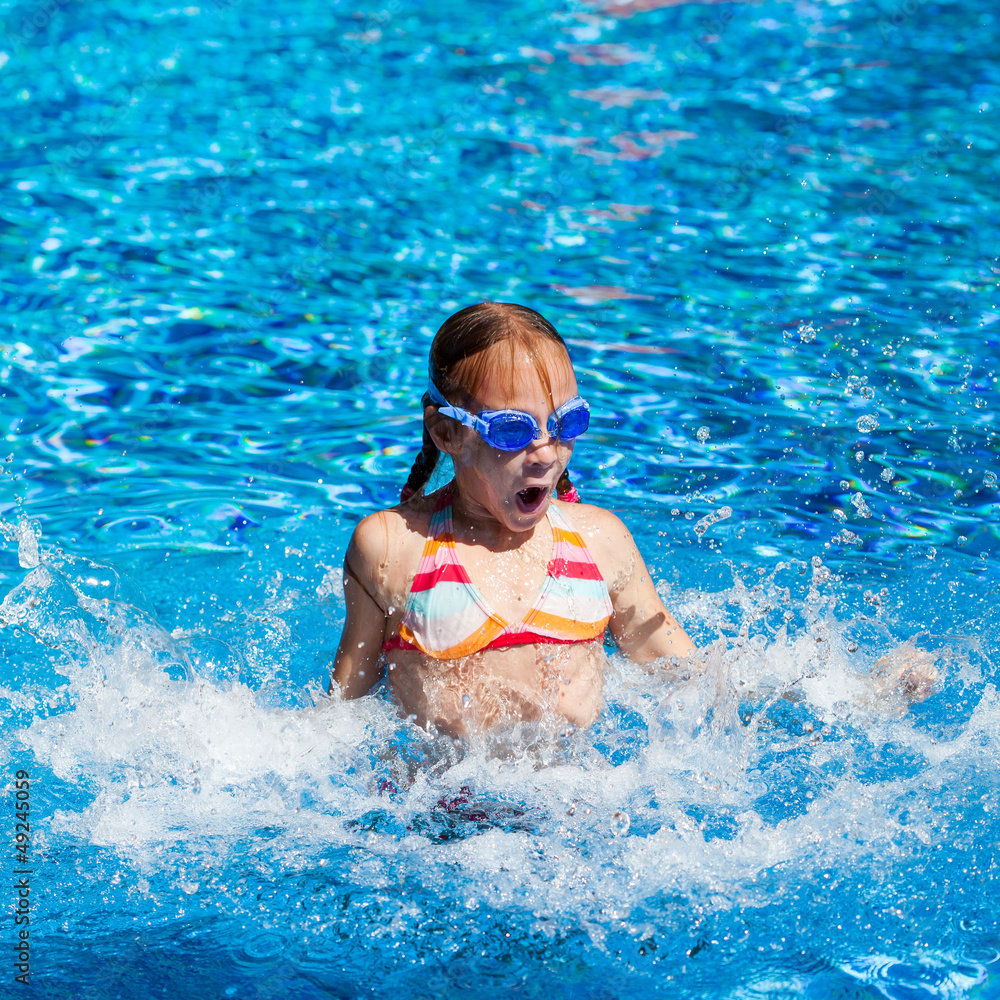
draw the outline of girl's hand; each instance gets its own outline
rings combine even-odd
[[[939,678],[939,672],[935,664],[936,656],[932,653],[918,648],[910,641],[905,641],[874,664],[871,677],[876,695],[889,701],[901,701],[904,708],[924,700],[934,692]]]

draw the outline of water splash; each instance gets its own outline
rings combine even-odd
[[[216,926],[251,917],[245,878],[231,859],[252,844],[256,880],[270,899],[282,881],[309,877],[319,906],[339,909],[350,895],[375,901],[392,934],[375,934],[369,909],[347,906],[339,920],[379,976],[408,968],[386,944],[423,949],[427,915],[446,913],[439,939],[451,948],[465,936],[487,941],[496,916],[523,942],[569,940],[584,930],[596,956],[640,947],[677,969],[724,938],[736,940],[760,927],[805,921],[835,951],[851,952],[854,931],[833,932],[798,903],[800,888],[822,897],[824,873],[855,872],[866,902],[836,874],[839,896],[876,912],[879,941],[900,941],[878,900],[895,877],[913,878],[914,864],[935,871],[937,845],[966,804],[944,791],[980,773],[982,748],[1000,732],[1000,703],[977,663],[986,664],[971,638],[937,654],[943,692],[904,715],[905,700],[880,688],[876,663],[894,643],[886,627],[873,619],[837,619],[837,580],[818,559],[804,577],[785,564],[755,584],[735,576],[725,591],[672,594],[673,604],[694,626],[727,633],[704,647],[685,681],[668,664],[649,673],[617,655],[607,675],[607,708],[595,727],[580,732],[545,719],[457,745],[411,727],[384,696],[349,704],[327,700],[314,689],[315,709],[289,710],[240,680],[226,642],[195,656],[186,635],[167,632],[123,574],[97,562],[39,549],[39,561],[0,604],[2,620],[60,650],[67,689],[60,709],[30,717],[17,740],[64,789],[44,825],[45,843],[117,859],[129,905],[155,918],[166,907],[208,906]],[[302,916],[288,926],[311,949],[320,946],[325,925]],[[789,573],[804,581],[797,597],[781,580]],[[997,818],[983,811],[977,827],[985,836]],[[973,864],[972,841],[951,848]]]

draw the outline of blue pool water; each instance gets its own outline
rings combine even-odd
[[[991,4],[921,0],[482,2],[219,0],[169,8],[137,0],[0,2],[2,359],[0,758],[10,790],[19,769],[31,774],[31,994],[46,997],[570,997],[1000,997],[997,870],[1000,707],[998,160],[1000,17]],[[354,523],[396,498],[419,440],[418,400],[432,331],[455,308],[485,298],[526,302],[550,318],[568,340],[595,419],[573,460],[583,498],[614,509],[632,529],[668,604],[709,653],[707,677],[676,689],[616,657],[601,720],[586,733],[537,726],[450,748],[400,720],[385,697],[328,705],[321,696],[344,612],[338,566]],[[909,638],[937,654],[938,687],[914,709],[869,695],[879,657]],[[4,943],[14,942],[14,851],[5,848]]]

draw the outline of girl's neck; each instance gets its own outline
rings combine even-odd
[[[450,486],[452,493],[451,499],[453,531],[456,539],[466,544],[483,546],[492,552],[515,551],[531,541],[534,536],[537,526],[525,531],[513,531],[494,517],[487,508],[462,492],[457,481],[453,480]],[[542,523],[548,524],[547,517]]]

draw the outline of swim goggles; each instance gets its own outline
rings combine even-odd
[[[431,381],[428,390],[429,398],[440,407],[439,412],[476,431],[488,445],[502,451],[517,451],[527,447],[530,442],[543,436],[543,432],[535,418],[529,413],[512,409],[479,411],[478,415],[450,404]],[[589,405],[582,397],[576,396],[562,405],[548,418],[546,430],[552,439],[572,440],[586,431],[589,425]]]

